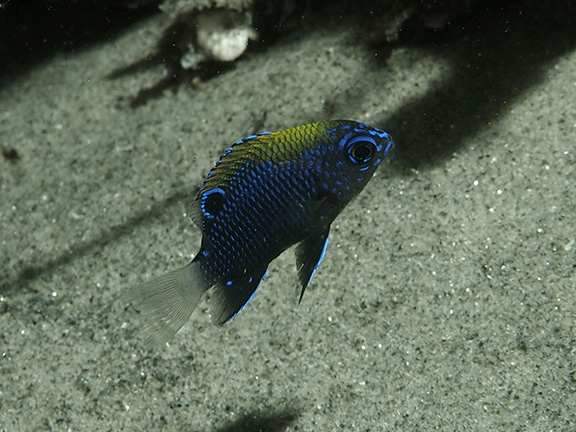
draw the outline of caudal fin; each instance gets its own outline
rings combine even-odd
[[[127,293],[127,299],[135,304],[136,308],[142,312],[142,331],[147,343],[153,345],[159,345],[170,341],[178,330],[187,322],[206,290],[204,286],[201,271],[198,265],[193,262],[185,267],[175,270],[151,280],[140,286],[134,288]]]

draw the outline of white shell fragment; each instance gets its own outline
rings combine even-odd
[[[213,60],[227,62],[235,60],[245,52],[249,41],[255,39],[257,35],[255,31],[251,26],[251,21],[249,15],[231,10],[219,9],[202,11],[196,18],[196,33],[195,44],[189,44],[189,51],[181,59],[181,64],[184,69],[195,68],[199,63],[205,60]]]

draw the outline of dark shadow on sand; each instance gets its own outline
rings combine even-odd
[[[215,432],[283,432],[291,424],[295,421],[298,416],[295,411],[287,410],[281,411],[271,412],[267,414],[263,414],[259,413],[255,414],[248,414],[228,425],[222,428],[217,429]]]
[[[514,100],[544,80],[552,64],[561,56],[576,49],[576,5],[569,2],[558,2],[554,7],[540,2],[516,1],[503,5],[501,1],[479,2],[477,8],[468,16],[450,24],[445,32],[422,31],[410,32],[410,22],[397,45],[409,49],[413,47],[430,50],[437,56],[449,61],[453,69],[453,75],[440,86],[419,99],[410,102],[386,119],[382,127],[391,133],[397,143],[395,157],[402,166],[419,169],[436,166],[460,149],[465,139],[488,127],[513,106]],[[542,142],[526,142],[525,146],[546,145]]]

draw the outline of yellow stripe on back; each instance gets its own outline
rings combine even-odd
[[[204,185],[202,190],[210,190],[217,187],[226,187],[231,179],[235,175],[248,163],[258,165],[266,163],[279,164],[300,159],[302,152],[316,148],[326,136],[326,132],[329,128],[334,126],[336,122],[319,122],[299,126],[281,131],[257,135],[236,143],[228,150],[212,170]]]

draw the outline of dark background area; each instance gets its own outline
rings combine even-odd
[[[84,0],[34,0],[26,1],[2,0],[0,6],[0,77],[5,83],[12,73],[20,73],[58,52],[72,52],[87,46],[112,39],[138,21],[160,12],[161,0],[104,0],[100,1]],[[439,26],[435,31],[440,33],[451,19],[471,14],[473,3],[482,4],[481,8],[490,9],[500,4],[505,5],[511,3],[503,1],[454,0],[432,1],[409,1],[393,3],[375,0],[361,3],[347,0],[332,2],[328,5],[323,1],[301,0],[291,2],[256,0],[253,5],[253,21],[260,35],[260,43],[265,46],[283,35],[291,33],[306,32],[306,25],[337,25],[343,21],[352,21],[361,26],[362,31],[370,34],[367,38],[378,39],[382,35],[393,30],[385,28],[390,17],[407,9],[411,11],[406,28],[408,32],[421,34],[422,30],[429,29],[431,24]],[[429,31],[424,31],[423,36],[427,37]]]
[[[46,58],[59,52],[73,52],[88,45],[112,39],[135,22],[156,13],[161,13],[158,8],[159,0],[132,7],[121,2],[76,2],[72,1],[64,2],[44,0],[17,1],[9,0],[0,2],[0,61],[1,69],[0,78],[7,84],[6,80],[12,73],[20,73],[41,62]]]

